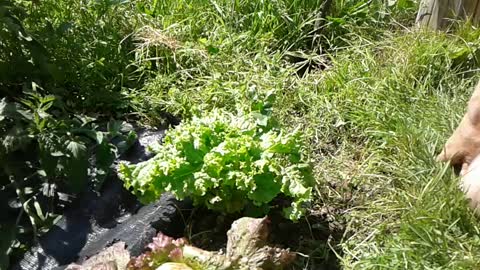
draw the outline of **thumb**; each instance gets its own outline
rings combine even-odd
[[[453,147],[451,143],[447,142],[444,147],[443,147],[441,152],[437,155],[436,160],[438,162],[446,162],[452,160],[456,155],[457,157],[459,152],[458,149],[454,149],[457,147]]]
[[[453,165],[461,164],[465,162],[465,158],[468,152],[469,151],[465,151],[464,145],[463,145],[461,140],[459,140],[455,133],[447,142],[444,146],[440,154],[436,157],[436,161],[439,162],[445,162],[449,161]]]
[[[444,162],[448,161],[448,160],[445,150],[442,150],[442,152],[436,156],[435,161],[438,162]]]

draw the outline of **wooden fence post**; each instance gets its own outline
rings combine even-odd
[[[428,27],[437,30],[447,27],[451,21],[461,19],[461,20],[470,19],[474,25],[479,25],[480,21],[480,0],[422,0],[417,16],[416,21],[418,25]]]

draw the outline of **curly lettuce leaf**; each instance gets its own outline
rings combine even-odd
[[[305,204],[310,201],[313,183],[310,165],[302,153],[302,137],[298,131],[288,133],[274,128],[265,128],[266,119],[259,117],[258,112],[241,115],[236,115],[220,110],[215,110],[203,116],[196,116],[167,132],[163,144],[155,147],[156,156],[149,160],[133,165],[124,164],[120,165],[120,177],[131,190],[143,202],[153,202],[164,192],[170,192],[179,199],[190,197],[196,205],[204,205],[210,209],[228,213],[242,211],[249,207],[268,210],[269,204],[278,196],[282,194],[292,200],[290,207],[284,209],[284,215],[293,220],[297,220],[304,214]]]

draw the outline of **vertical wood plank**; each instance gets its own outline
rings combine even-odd
[[[464,0],[461,12],[459,15],[463,18],[473,18],[475,13],[476,7],[476,3],[478,3],[478,1],[476,0]]]
[[[422,0],[420,6],[419,11],[417,15],[416,21],[418,25],[423,26],[429,26],[432,15],[433,7],[435,3],[435,1],[427,0]]]
[[[480,25],[480,0],[422,0],[418,11],[416,20],[418,25],[428,27],[436,30],[444,28],[450,24],[452,20],[463,20],[470,19],[474,25]]]
[[[472,23],[477,26],[480,25],[480,0],[475,0],[475,8],[473,14]]]

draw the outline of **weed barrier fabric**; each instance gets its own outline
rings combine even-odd
[[[182,209],[191,209],[191,203],[187,201],[179,201],[169,194],[163,194],[159,200],[149,205],[141,205],[132,194],[123,187],[123,183],[116,177],[111,177],[104,185],[100,195],[92,191],[87,192],[77,200],[55,225],[43,236],[39,239],[39,243],[32,247],[12,269],[17,270],[56,270],[65,269],[67,265],[73,262],[82,262],[87,258],[96,254],[103,249],[119,241],[124,241],[131,256],[141,255],[147,245],[159,230],[168,235],[179,237],[183,234],[184,226],[182,215]],[[162,138],[164,130],[152,132],[152,131],[139,132],[139,140],[126,154],[124,159],[135,163],[151,157],[145,152],[145,146],[151,142]]]

